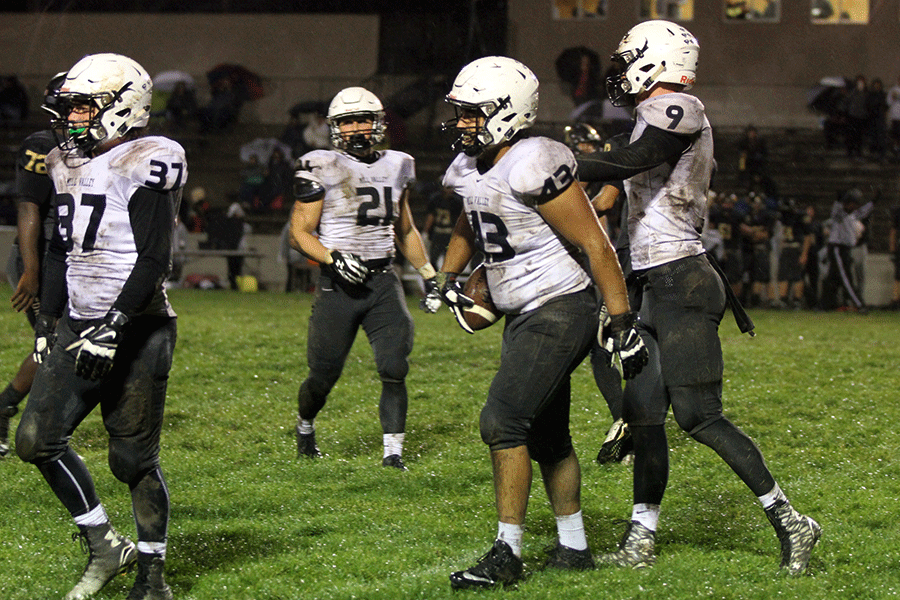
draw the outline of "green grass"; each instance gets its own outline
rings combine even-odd
[[[179,317],[179,338],[170,383],[161,457],[172,499],[167,575],[178,599],[266,600],[512,597],[533,599],[786,598],[882,598],[899,596],[897,502],[900,492],[898,375],[900,314],[876,312],[870,315],[753,312],[759,334],[754,340],[740,334],[729,315],[721,328],[726,361],[725,405],[728,416],[758,441],[777,480],[798,509],[817,518],[825,531],[812,559],[809,578],[778,578],[779,545],[755,498],[713,452],[687,438],[670,419],[671,475],[658,534],[658,564],[643,572],[607,568],[585,573],[540,572],[544,547],[553,541],[556,527],[539,481],[533,487],[524,552],[531,574],[516,592],[451,593],[447,573],[467,566],[488,549],[496,529],[488,454],[478,435],[478,415],[498,359],[500,326],[470,336],[459,330],[446,310],[430,316],[413,309],[417,332],[408,383],[410,404],[404,473],[381,468],[381,432],[377,417],[379,387],[366,339],[360,334],[342,377],[317,421],[322,461],[296,461],[293,429],[298,385],[305,376],[305,339],[311,296],[299,294],[175,291],[170,295]],[[11,600],[61,598],[77,580],[86,559],[69,536],[76,528],[35,469],[13,457],[0,464],[0,599]],[[613,548],[630,513],[630,470],[622,465],[600,466],[592,461],[611,419],[584,363],[573,377],[573,434],[583,465],[583,504],[589,540],[595,553]],[[128,489],[112,477],[106,463],[106,438],[99,415],[91,415],[77,431],[72,444],[92,469],[100,496],[119,531],[134,536]],[[31,345],[31,334],[22,316],[5,309],[0,312],[0,361],[5,382]],[[118,577],[97,598],[124,598],[132,577]],[[9,298],[9,287],[0,287],[0,298]]]

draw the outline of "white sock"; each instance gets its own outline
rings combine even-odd
[[[315,430],[314,425],[314,420],[307,420],[302,418],[298,416],[298,429],[300,434],[307,435],[314,433]]]
[[[522,546],[522,542],[524,534],[524,525],[520,525],[498,522],[498,530],[497,539],[505,542],[509,545],[513,552],[517,557],[521,557]]]
[[[108,522],[108,517],[102,504],[99,505],[87,513],[74,518],[76,525],[83,526],[97,526],[102,525]]]
[[[758,497],[758,498],[764,509],[770,508],[780,501],[787,502],[787,498],[780,488],[780,486],[776,483],[772,490],[766,494]]]
[[[560,516],[556,516],[556,521],[558,533],[559,543],[564,546],[576,550],[584,550],[588,548],[583,521],[583,515],[581,510],[571,515]]]
[[[146,554],[154,554],[159,556],[163,559],[165,559],[166,551],[166,542],[146,542],[138,541],[136,545],[138,552]]]
[[[405,437],[405,433],[395,433],[391,434],[383,434],[384,454],[384,458],[393,455],[402,455],[403,445]]]
[[[633,505],[632,521],[636,521],[653,532],[657,529],[660,511],[660,505],[656,504],[649,504],[641,503]]]

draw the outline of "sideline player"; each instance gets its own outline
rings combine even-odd
[[[600,562],[631,567],[648,566],[655,561],[654,546],[661,502],[668,479],[668,454],[664,423],[670,402],[677,423],[696,440],[714,449],[759,499],[781,542],[781,567],[796,575],[806,571],[812,549],[822,533],[816,521],[795,511],[769,471],[757,445],[722,414],[723,357],[717,329],[726,308],[726,290],[722,280],[704,253],[700,238],[714,162],[712,132],[700,100],[684,93],[694,83],[699,47],[693,35],[678,24],[657,20],[638,24],[626,34],[611,60],[621,68],[607,82],[613,102],[636,105],[636,123],[629,145],[619,150],[578,157],[579,172],[586,181],[625,178],[629,205],[628,221],[633,269],[644,283],[639,322],[653,357],[658,353],[665,393],[625,396],[625,417],[635,441],[634,502],[631,524],[617,551],[600,557]]]
[[[527,505],[532,481],[532,460],[537,462],[557,523],[558,539],[548,558],[548,566],[563,569],[590,569],[594,564],[585,534],[580,502],[580,467],[569,434],[570,375],[586,356],[596,337],[599,311],[593,281],[600,287],[611,315],[615,344],[628,378],[641,369],[647,354],[635,329],[620,268],[615,253],[575,175],[575,157],[565,145],[547,138],[520,135],[535,122],[538,99],[538,80],[529,68],[512,58],[495,56],[478,59],[461,69],[446,100],[455,107],[457,118],[443,126],[460,134],[452,148],[460,152],[446,171],[443,183],[462,196],[465,208],[453,232],[442,268],[446,278],[440,293],[463,328],[470,332],[461,311],[473,301],[463,295],[457,276],[477,250],[483,252],[491,296],[498,308],[506,313],[499,370],[492,381],[480,419],[481,438],[490,447],[498,522],[497,536],[490,550],[474,566],[449,575],[454,589],[489,587],[514,583],[523,576],[522,546]]]
[[[138,573],[128,600],[167,600],[173,597],[163,575],[169,514],[169,496],[158,458],[167,383],[176,336],[176,320],[163,286],[170,267],[171,247],[177,205],[187,173],[182,146],[164,137],[139,137],[149,118],[152,83],[146,71],[131,58],[115,54],[97,54],[84,57],[71,68],[56,97],[60,116],[54,123],[59,145],[45,159],[56,193],[57,224],[46,257],[34,357],[41,364],[16,434],[16,451],[22,460],[35,464],[74,520],[90,554],[82,578],[66,596],[67,600],[91,597],[117,574],[137,563]],[[109,436],[109,465],[115,477],[129,486],[138,538],[136,545],[112,528],[84,462],[68,444],[73,431],[98,404]],[[41,325],[59,317],[56,343],[50,349],[46,331]]]
[[[341,373],[360,326],[372,347],[378,373],[382,384],[379,412],[383,433],[383,466],[406,470],[402,457],[408,402],[405,380],[413,344],[414,324],[407,308],[402,285],[392,266],[396,245],[422,276],[427,293],[435,287],[435,270],[428,260],[420,233],[415,226],[409,204],[409,190],[415,179],[414,159],[408,154],[391,150],[375,150],[384,140],[386,130],[382,103],[372,92],[358,86],[339,91],[329,106],[327,117],[335,150],[316,150],[299,157],[295,177],[295,202],[291,218],[291,246],[323,266],[316,289],[316,298],[308,329],[307,354],[309,373],[298,392],[297,444],[299,457],[321,456],[316,443],[314,421]],[[441,302],[431,299],[421,305],[429,312],[436,312]]]
[[[47,129],[29,135],[19,149],[16,164],[15,190],[17,205],[17,238],[12,244],[7,266],[7,277],[10,282],[17,282],[11,301],[13,308],[20,312],[24,311],[32,327],[35,327],[38,310],[42,260],[54,226],[55,215],[51,210],[54,196],[52,183],[46,173],[45,156],[56,145],[52,130]],[[9,434],[10,420],[18,411],[18,406],[31,389],[37,365],[30,351],[21,364],[13,379],[0,395],[0,459],[9,454]],[[54,108],[55,93],[65,78],[66,73],[59,73],[51,79],[45,91],[45,98],[42,108],[53,116],[59,117]]]

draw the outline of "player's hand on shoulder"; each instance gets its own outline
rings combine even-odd
[[[463,293],[463,286],[457,279],[458,274],[454,273],[443,273],[446,278],[440,289],[440,293],[441,297],[453,314],[461,328],[468,333],[474,334],[474,330],[467,324],[463,311],[464,309],[474,306],[474,300]]]
[[[357,285],[364,283],[369,274],[369,270],[360,257],[352,253],[333,250],[331,253],[332,262],[330,265],[333,271],[341,278],[351,284]]]
[[[99,325],[89,327],[82,332],[78,340],[66,347],[66,351],[76,351],[75,371],[77,376],[90,380],[99,380],[106,376],[112,368],[117,347],[121,340],[123,330],[128,321],[128,317],[113,308]]]

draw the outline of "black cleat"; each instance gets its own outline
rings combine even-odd
[[[160,555],[139,553],[137,562],[138,570],[135,582],[126,600],[173,600],[173,595],[171,590],[164,580],[164,560]]]
[[[382,466],[387,467],[392,467],[404,471],[408,470],[402,460],[401,456],[397,454],[393,454],[383,458]]]
[[[789,575],[795,576],[803,574],[807,569],[812,551],[821,536],[822,530],[819,524],[810,517],[800,514],[787,502],[778,502],[772,507],[766,510],[766,514],[776,533],[781,544],[781,557],[780,570],[786,570]]]
[[[9,441],[10,418],[18,412],[17,406],[6,406],[0,409],[0,458],[4,458],[8,455],[10,450]]]
[[[524,562],[514,554],[509,545],[501,540],[496,540],[491,550],[482,557],[476,565],[465,570],[452,573],[449,577],[452,588],[457,589],[490,588],[498,585],[509,586],[522,579],[524,570]]]
[[[558,543],[549,550],[549,556],[545,566],[547,568],[554,568],[566,570],[590,570],[595,568],[595,564],[590,549],[576,550]]]
[[[316,445],[315,432],[308,434],[301,434],[298,425],[296,432],[298,458],[317,458],[323,456]]]
[[[73,540],[81,538],[82,546],[89,554],[88,562],[81,579],[71,591],[66,595],[64,600],[81,600],[91,597],[116,576],[131,569],[137,559],[136,547],[129,539],[120,535],[108,524],[82,527],[79,533],[73,534]]]
[[[611,462],[622,462],[625,457],[633,451],[634,445],[630,430],[627,425],[622,419],[618,419],[611,426],[597,456],[597,463],[604,464]]]

